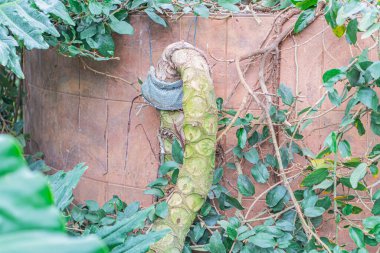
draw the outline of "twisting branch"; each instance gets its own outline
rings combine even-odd
[[[280,175],[288,192],[293,203],[302,225],[303,229],[313,236],[317,241],[319,243],[325,248],[327,252],[331,253],[331,250],[329,248],[313,230],[308,224],[303,215],[302,210],[296,198],[288,180],[286,176],[284,166],[283,168],[282,160],[273,124],[267,107],[260,101],[258,97],[247,83],[241,71],[239,58],[236,58],[235,62],[239,77],[243,85],[247,90],[256,102],[262,109],[265,113],[266,118],[268,123],[270,132],[272,137],[272,141],[275,149],[275,153],[278,163],[279,167]],[[266,102],[269,102],[268,98]]]

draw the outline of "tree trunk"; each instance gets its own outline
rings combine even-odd
[[[184,164],[180,170],[175,188],[167,202],[169,206],[169,215],[164,219],[157,219],[154,224],[154,230],[160,230],[169,228],[173,231],[150,248],[155,252],[181,252],[184,245],[185,238],[198,212],[204,203],[212,183],[213,171],[215,164],[215,154],[217,126],[217,113],[214,90],[210,73],[210,68],[202,52],[185,42],[178,42],[168,46],[164,51],[156,69],[156,75],[160,80],[171,81],[183,79],[183,114],[176,112],[161,112],[161,128],[170,128],[173,120],[179,125],[183,121],[183,132],[185,145],[184,156]],[[166,142],[166,151],[171,144]]]

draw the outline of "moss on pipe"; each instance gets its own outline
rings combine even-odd
[[[175,80],[179,78],[183,79],[183,133],[185,142],[184,161],[183,165],[179,173],[177,183],[174,190],[167,201],[169,208],[169,215],[164,219],[156,219],[153,229],[158,230],[169,228],[173,231],[150,248],[152,252],[178,253],[182,251],[187,233],[188,233],[197,213],[205,202],[208,193],[212,184],[213,172],[215,165],[215,155],[217,124],[217,111],[214,90],[210,73],[210,68],[202,52],[185,42],[179,42],[170,45],[165,49],[156,69],[156,76],[162,80]],[[161,127],[171,128],[170,120],[176,120],[181,121],[181,114],[177,112],[161,112]],[[165,151],[169,148],[165,146]]]

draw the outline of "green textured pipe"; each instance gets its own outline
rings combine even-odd
[[[156,69],[156,75],[160,80],[171,81],[181,78],[183,82],[183,115],[181,119],[181,113],[165,111],[161,111],[161,127],[171,127],[173,121],[180,121],[183,119],[182,128],[185,142],[184,163],[179,173],[177,183],[174,190],[168,199],[169,213],[165,219],[159,219],[155,221],[153,229],[158,230],[170,228],[172,232],[151,247],[152,252],[179,253],[183,250],[185,238],[198,212],[204,203],[212,183],[213,171],[215,164],[215,154],[217,126],[217,113],[214,90],[210,73],[210,68],[202,52],[185,42],[177,42],[168,46],[164,51]]]

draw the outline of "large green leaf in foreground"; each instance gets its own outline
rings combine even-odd
[[[74,252],[83,253],[106,253],[108,251],[104,243],[95,236],[90,236],[83,238],[75,238],[65,235],[64,222],[58,210],[54,205],[52,193],[46,179],[42,174],[31,172],[27,166],[22,154],[22,150],[15,138],[5,135],[0,135],[0,238],[1,252],[14,253],[46,253],[50,252],[59,253],[70,253]]]

